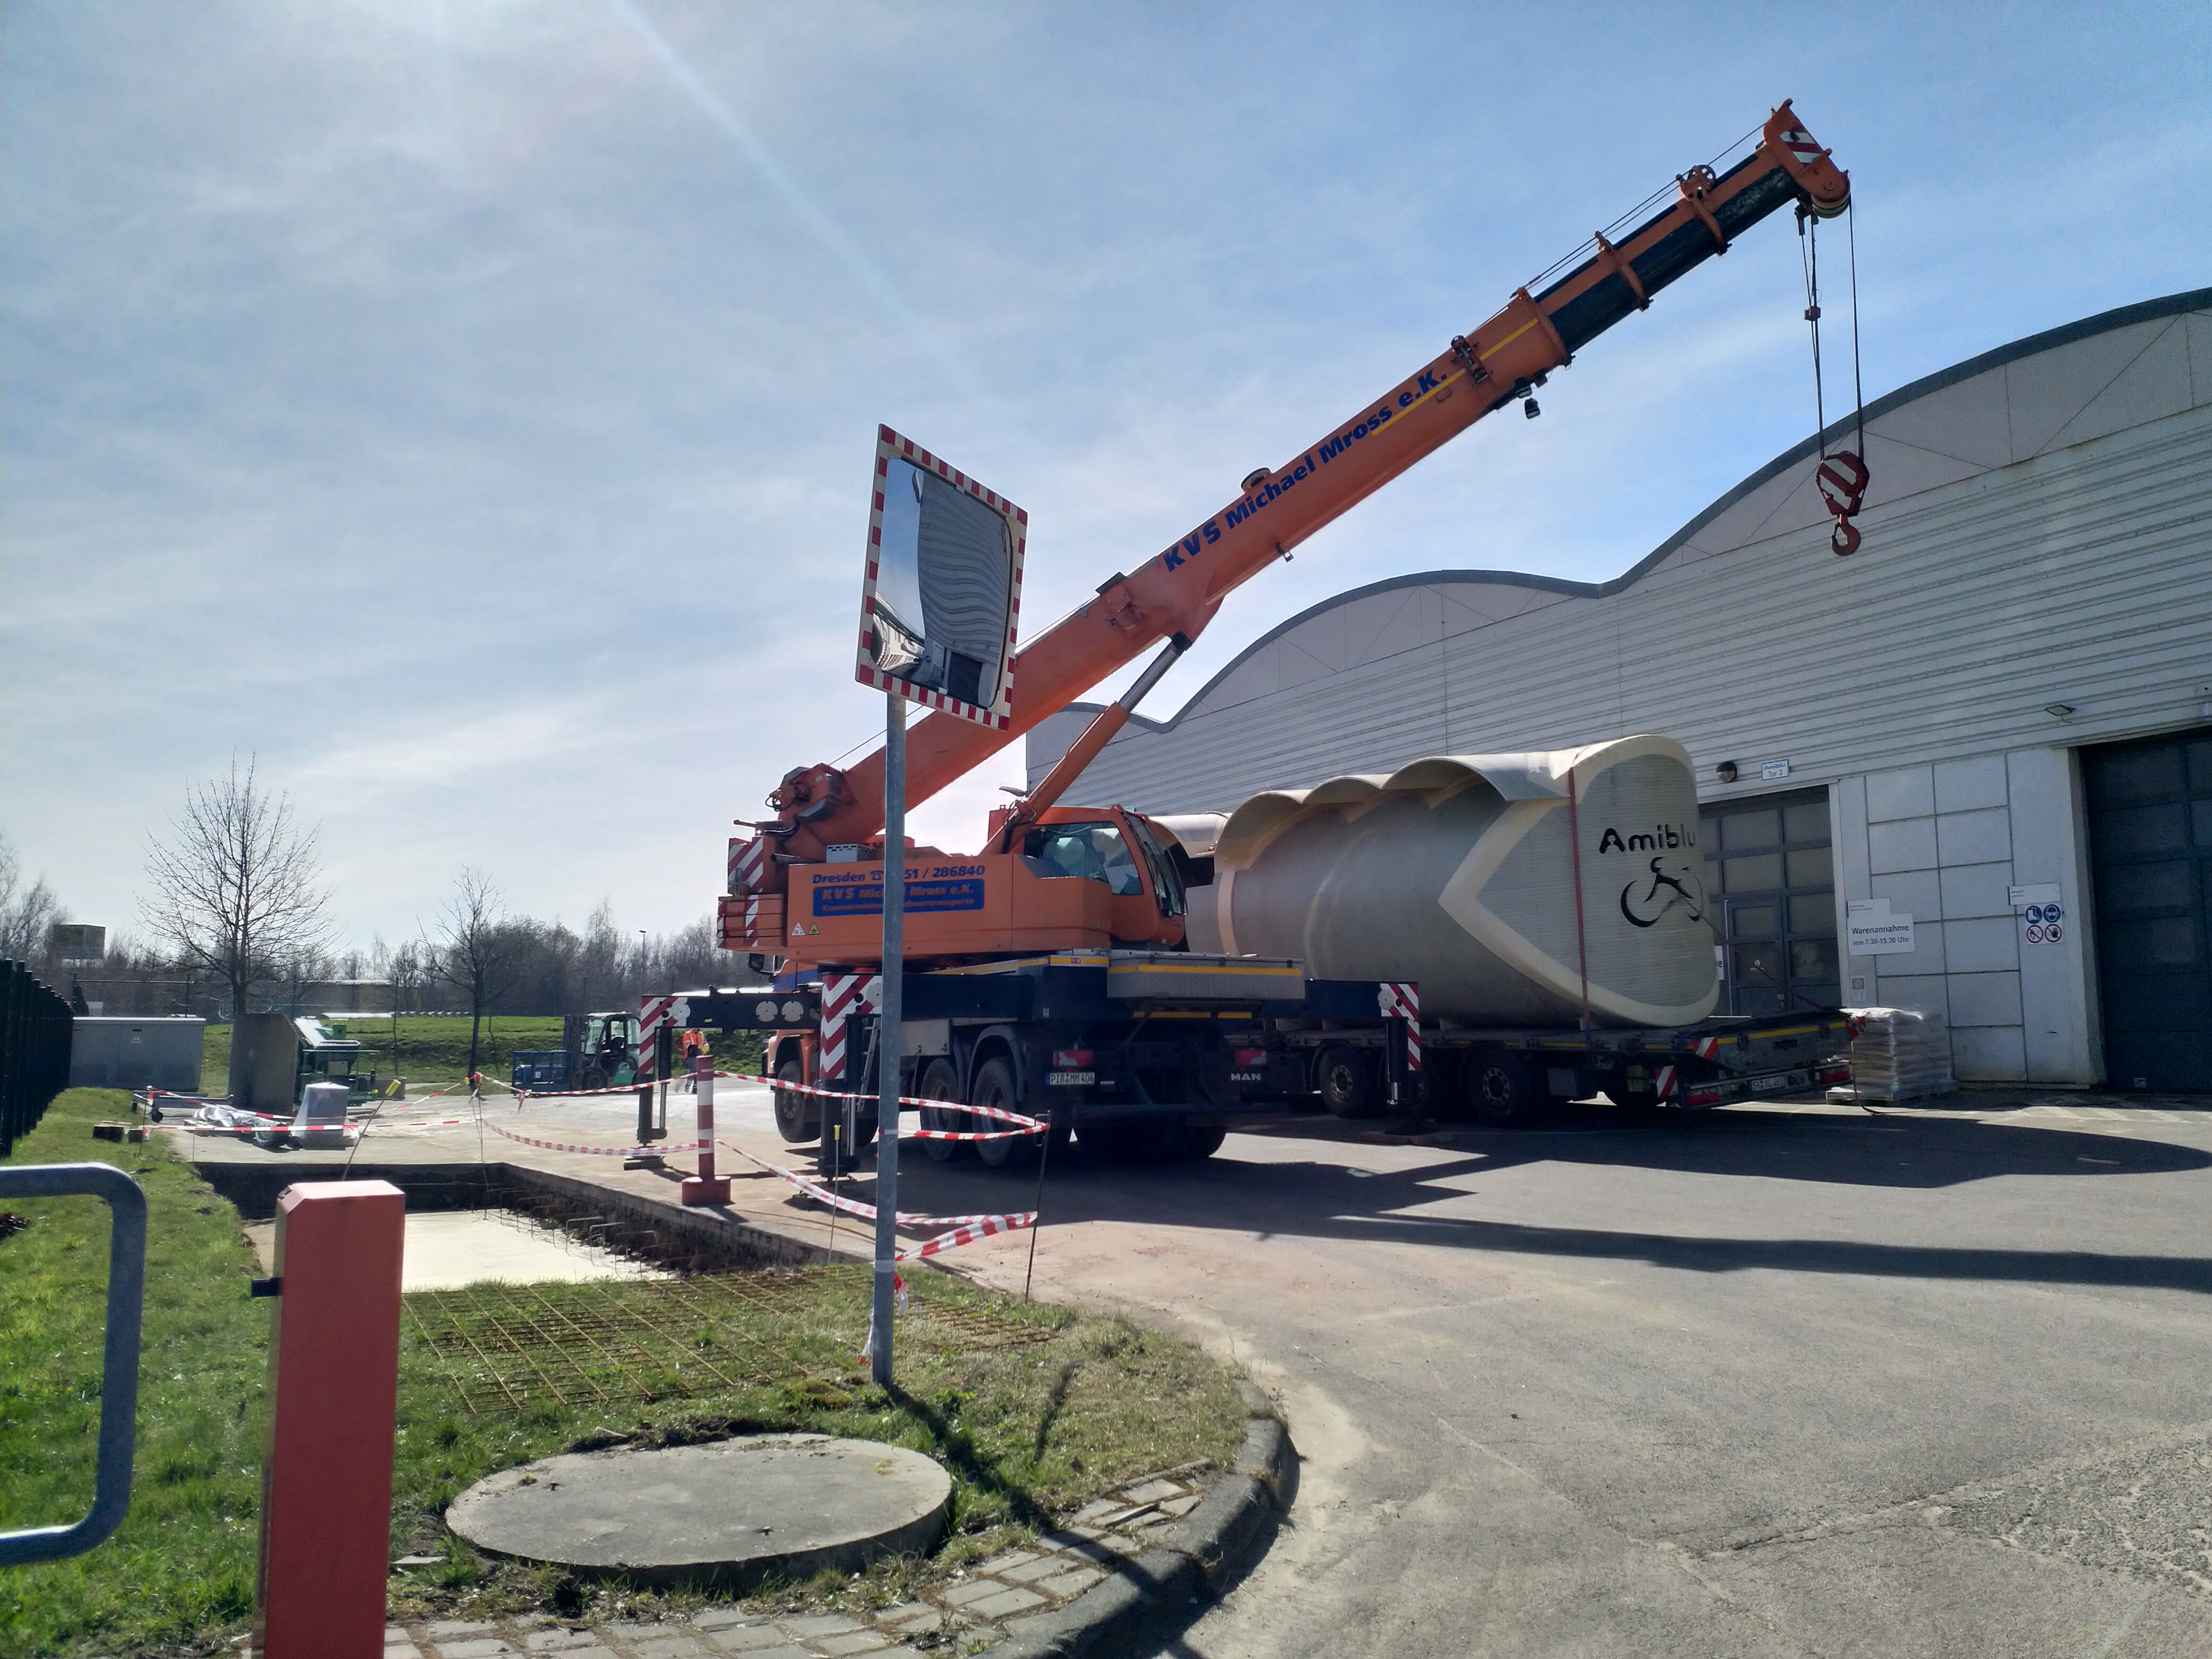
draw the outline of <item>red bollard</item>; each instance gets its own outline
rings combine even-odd
[[[378,1659],[384,1651],[404,1226],[404,1194],[385,1181],[301,1182],[287,1188],[277,1206],[275,1279],[254,1288],[278,1297],[270,1343],[270,1410],[265,1444],[259,1565],[252,1649],[258,1659]]]
[[[697,1175],[682,1181],[679,1200],[684,1206],[695,1207],[729,1203],[731,1194],[730,1180],[716,1175],[714,1154],[714,1093],[715,1081],[711,1057],[702,1050],[692,1057],[692,1072],[697,1104],[697,1135],[700,1141]]]

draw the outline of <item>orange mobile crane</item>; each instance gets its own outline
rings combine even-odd
[[[921,969],[969,968],[1034,953],[1182,946],[1182,880],[1169,838],[1122,808],[1063,808],[1058,800],[1157,679],[1210,622],[1230,592],[1477,421],[1518,399],[1535,416],[1535,391],[1579,349],[1781,207],[1824,219],[1845,211],[1850,182],[1784,102],[1769,116],[1751,153],[1723,173],[1702,165],[1678,176],[1672,200],[1615,242],[1596,234],[1589,255],[1537,294],[1521,288],[1501,310],[1294,458],[1247,477],[1239,496],[1133,572],[1113,574],[1088,602],[1027,643],[1015,659],[1013,718],[1002,728],[933,712],[908,736],[908,805],[925,800],[1156,644],[1165,647],[1128,693],[1102,714],[1027,798],[993,812],[988,844],[974,855],[908,849],[906,950],[909,987]],[[697,993],[690,1000],[692,1023],[769,1030],[767,1075],[814,1080],[820,1040],[792,1030],[793,1007],[817,1019],[813,979],[875,971],[881,959],[879,872],[871,908],[866,866],[883,860],[884,758],[881,750],[844,769],[822,763],[789,772],[768,799],[775,816],[730,843],[730,894],[720,902],[723,947],[781,961],[778,997]],[[1112,827],[1085,845],[1056,846],[1054,825]],[[994,1088],[1026,1097],[1023,1066],[1008,1063]],[[1110,872],[1079,868],[1103,848],[1127,867]],[[908,1018],[927,1018],[933,1000],[908,989]],[[969,1091],[977,1066],[961,1063],[949,1088]],[[748,1009],[784,1011],[757,1020]]]

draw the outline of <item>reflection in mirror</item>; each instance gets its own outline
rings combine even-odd
[[[910,683],[974,704],[988,705],[998,697],[1011,598],[1014,544],[1005,516],[968,492],[902,459],[893,459],[886,477],[873,617],[876,666]]]

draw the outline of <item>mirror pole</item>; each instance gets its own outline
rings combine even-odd
[[[888,1389],[893,1379],[892,1325],[895,1310],[897,1182],[902,1012],[904,830],[906,783],[906,701],[896,689],[886,692],[882,984],[877,1038],[879,1079],[874,1266],[869,1348],[873,1381]]]

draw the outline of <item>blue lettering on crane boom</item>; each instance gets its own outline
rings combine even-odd
[[[1271,475],[1262,485],[1165,550],[1160,556],[1164,569],[1173,571],[1218,540],[1224,530],[1237,527],[1323,465],[1347,453],[1359,442],[1381,431],[1399,410],[1407,410],[1444,390],[1457,375],[1425,368],[1417,375],[1411,387],[1401,392],[1306,454],[1296,466],[1282,473]]]

